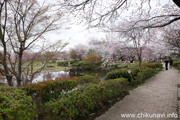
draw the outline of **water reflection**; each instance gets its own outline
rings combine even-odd
[[[83,73],[85,73],[87,75],[91,75],[96,77],[100,79],[100,80],[102,83],[105,79],[105,77],[108,72],[109,71],[103,71],[99,70],[101,71],[83,71]]]
[[[43,82],[41,81],[51,80],[55,80],[57,78],[62,78],[69,77],[69,72],[61,71],[57,71],[59,72],[44,72],[37,74],[32,83]]]
[[[57,71],[55,72],[43,72],[36,74],[36,75],[33,80],[32,83],[36,83],[48,80],[55,80],[57,78],[63,78],[70,77],[69,73],[71,72],[67,71],[69,72],[65,71]],[[84,72],[81,74],[85,75],[91,75],[99,78],[101,80],[99,81],[104,81],[105,79],[105,77],[107,72],[103,71],[82,71]],[[0,78],[0,85],[6,84],[7,86],[7,80],[3,77],[4,78]],[[16,81],[14,77],[13,76],[13,80],[15,87],[16,85]],[[78,76],[80,75],[76,75],[74,76]]]

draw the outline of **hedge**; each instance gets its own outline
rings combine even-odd
[[[163,68],[163,64],[159,63],[156,63],[156,68],[160,68],[161,71]]]
[[[47,102],[51,99],[54,98],[58,98],[59,95],[63,94],[63,92],[67,92],[75,88],[76,87],[77,87],[79,79],[77,78],[67,78],[63,79],[59,79],[47,81],[39,82],[40,83],[28,84],[26,85],[21,87],[23,90],[27,91],[27,95],[32,96],[33,99],[35,103],[39,104]]]
[[[115,70],[111,72],[107,73],[107,74],[105,78],[106,80],[110,79],[123,78],[121,77],[126,78],[129,80],[127,81],[130,81],[131,77],[127,70],[128,69],[122,69],[118,70]]]
[[[138,71],[138,73],[136,79],[142,79],[140,80],[144,81],[148,79],[153,76],[156,71],[154,69],[146,67],[143,68],[141,68],[139,73]]]
[[[130,80],[130,84],[134,86],[143,83],[147,79],[154,75],[156,71],[155,69],[148,67],[143,67],[139,68],[135,68],[131,69],[131,73],[128,73],[127,69],[117,70],[108,73],[106,77],[106,81],[99,83],[98,79],[92,76],[87,75],[78,77],[71,78],[57,79],[53,81],[46,81],[34,84],[26,85],[19,88],[6,87],[0,87],[0,101],[4,101],[0,103],[0,119],[25,119],[29,120],[34,118],[38,115],[38,119],[48,120],[61,119],[59,120],[76,119],[86,116],[92,113],[97,109],[102,108],[108,103],[117,98],[123,96],[128,93],[128,87],[129,83],[128,80]]]
[[[12,87],[6,87],[0,86],[0,120],[30,120],[36,117],[36,106],[34,105],[32,105],[32,99],[31,97],[26,95],[26,92],[20,89]]]
[[[180,68],[180,61],[174,61],[173,63],[173,67],[178,68]]]
[[[144,81],[148,79],[154,75],[156,71],[157,70],[147,67],[140,67],[142,68],[134,69],[133,74],[135,74],[131,76],[133,76],[132,82],[131,80],[131,85],[135,86],[140,84],[143,83],[144,83]]]
[[[40,105],[41,104],[47,102],[53,98],[55,99],[59,97],[58,96],[66,92],[70,91],[75,88],[79,85],[81,85],[89,83],[96,83],[96,84],[100,82],[100,80],[93,76],[87,75],[82,76],[69,78],[61,78],[54,80],[45,81],[37,83],[32,84],[28,84],[24,86],[20,87],[27,92],[27,95],[31,96],[36,104]]]
[[[129,81],[131,85],[135,86],[140,84],[144,82],[147,79],[154,75],[154,74],[156,70],[157,69],[154,69],[150,67],[146,67],[148,66],[144,67],[140,67],[142,68],[136,67],[131,69],[131,73],[128,73],[128,69],[117,70],[110,72],[106,75],[106,80],[110,79],[125,78],[129,80],[127,81]],[[161,66],[160,64],[158,68],[162,69],[161,68]],[[155,65],[154,63],[153,67]]]
[[[117,66],[119,69],[126,68],[129,66],[125,64],[126,65],[122,64],[124,65],[119,65]]]
[[[77,119],[77,118],[86,116],[93,112],[95,109],[100,108],[101,108],[110,100],[115,97],[120,96],[125,92],[127,92],[126,87],[128,84],[128,83],[127,79],[114,79],[116,80],[111,80],[103,82],[100,84],[86,84],[82,86],[78,87],[78,89],[71,92],[67,93],[63,95],[58,99],[47,102],[43,109],[44,109],[43,113],[42,113],[44,116],[43,120],[54,119],[59,119],[63,120],[72,119]]]
[[[100,82],[101,81],[97,78],[93,76],[89,75],[86,75],[78,77],[79,79],[79,83],[83,85],[84,84],[91,83],[95,83],[96,84]]]
[[[57,66],[64,66],[64,67],[68,66],[69,61],[70,63],[70,65],[76,64],[78,61],[72,60],[66,60],[58,62],[57,61]]]
[[[99,84],[101,84],[101,85],[106,87],[107,88],[106,95],[107,98],[105,99],[109,99],[116,98],[122,96],[127,93],[128,84],[129,84],[128,80],[125,78],[119,78],[115,79],[110,79]]]
[[[146,63],[141,65],[143,66],[141,67],[147,67],[155,69],[158,68],[162,69],[163,67],[164,66],[160,63]]]

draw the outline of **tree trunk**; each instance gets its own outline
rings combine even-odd
[[[17,86],[20,86],[21,84],[21,78],[16,78],[17,80]]]
[[[6,76],[7,81],[9,86],[13,86],[12,77],[13,76],[8,75],[10,76]]]
[[[139,65],[139,67],[141,67],[142,61],[141,57],[138,57]]]
[[[18,72],[17,81],[17,85],[20,86],[22,81],[22,59],[23,53],[22,46],[21,44],[18,60],[19,58],[18,67]]]

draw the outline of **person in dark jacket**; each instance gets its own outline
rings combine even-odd
[[[168,70],[168,66],[169,60],[167,59],[163,62],[165,62],[165,69]]]
[[[172,69],[173,61],[171,58],[170,63],[170,69]]]

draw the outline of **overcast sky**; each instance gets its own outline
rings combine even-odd
[[[81,25],[74,25],[76,24],[72,25],[71,26],[69,29],[63,29],[59,30],[56,32],[51,33],[47,36],[48,38],[48,40],[57,40],[62,39],[64,41],[68,42],[69,44],[66,48],[66,50],[70,48],[72,48],[76,45],[81,44],[87,44],[89,40],[89,39],[94,38],[100,39],[105,37],[105,33],[101,32],[98,30],[94,28],[92,29],[88,29],[88,31],[84,25],[84,27]]]
[[[87,44],[89,40],[89,39],[94,38],[100,39],[105,37],[105,33],[101,32],[98,30],[94,28],[95,29],[91,29],[87,30],[86,27],[88,26],[84,26],[80,24],[79,25],[74,22],[74,24],[68,27],[71,27],[68,29],[63,29],[53,32],[52,32],[47,35],[47,39],[51,41],[53,40],[53,41],[61,39],[69,43],[69,44],[66,48],[65,50],[69,50],[67,49],[72,48],[76,45],[81,44]],[[164,4],[170,1],[168,0],[153,0],[154,3],[161,2],[159,3]]]

